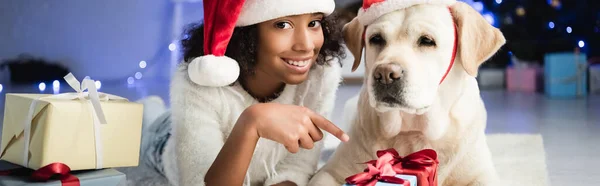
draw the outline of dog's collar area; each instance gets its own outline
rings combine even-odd
[[[456,24],[455,25],[454,20],[452,24],[454,28],[454,42],[453,47],[451,60],[449,65],[446,71],[440,81],[439,84],[441,84],[445,79],[449,73],[453,66],[455,61],[457,51],[458,37],[458,32]],[[362,41],[365,41],[366,30],[367,30],[368,25],[365,25],[362,34]],[[448,8],[450,12],[451,13],[452,13],[450,7]],[[452,17],[452,14],[451,15]]]

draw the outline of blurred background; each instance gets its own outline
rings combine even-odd
[[[477,77],[488,112],[488,122],[487,133],[511,133],[534,134],[543,136],[543,152],[549,178],[554,185],[598,185],[600,180],[591,176],[599,173],[600,162],[596,158],[600,153],[600,136],[600,32],[600,0],[463,0],[479,12],[488,22],[502,31],[507,41],[500,51],[482,66]],[[35,93],[54,94],[73,91],[61,78],[70,71],[80,80],[88,77],[94,80],[100,91],[125,97],[133,101],[151,95],[158,95],[168,103],[169,80],[172,72],[180,61],[179,40],[188,36],[182,34],[186,25],[200,22],[203,17],[202,0],[105,0],[101,1],[61,0],[0,0],[0,117],[5,112],[4,98],[6,93]],[[344,83],[339,91],[333,121],[348,129],[342,124],[343,104],[358,93],[363,76],[362,66],[355,72],[349,72],[353,58],[349,53],[344,62]],[[337,6],[336,14],[340,20],[340,27],[355,16],[362,2],[355,0],[336,0]],[[578,162],[566,164],[566,160]]]
[[[146,78],[159,78],[168,79],[175,65],[180,61],[179,40],[186,36],[182,34],[186,25],[199,22],[203,19],[202,0],[173,0],[83,1],[65,0],[45,1],[23,0],[2,0],[0,6],[0,42],[0,81],[5,88],[11,84],[28,84],[37,86],[43,82],[51,90],[54,79],[60,82],[65,71],[73,72],[79,79],[88,76],[101,82],[116,82],[126,85],[135,85],[136,81]],[[575,54],[579,50],[578,61],[586,65],[582,71],[591,72],[583,75],[585,90],[580,93],[598,92],[599,88],[593,84],[595,70],[594,64],[600,63],[600,2],[590,0],[463,0],[479,12],[493,25],[501,29],[507,39],[507,43],[494,57],[484,64],[479,78],[483,89],[512,89],[533,88],[543,93],[543,75],[545,64],[561,57],[553,54]],[[506,75],[511,67],[537,68],[535,86],[513,84]],[[340,27],[355,16],[362,2],[355,0],[337,0],[336,15],[340,17]],[[360,80],[363,75],[361,69],[352,74],[346,64],[344,75],[349,81]],[[516,74],[530,73],[527,69]],[[20,73],[22,69],[27,69],[26,73]]]

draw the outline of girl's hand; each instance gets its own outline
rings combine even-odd
[[[322,129],[332,134],[344,142],[349,141],[349,136],[331,122],[325,118],[305,107],[291,105],[272,103],[265,103],[251,106],[244,111],[239,118],[237,122],[242,122],[250,125],[251,129],[256,131],[257,136],[275,141],[284,145],[289,152],[294,153],[298,152],[300,147],[307,149],[312,149],[315,142],[319,141],[323,138],[323,134],[320,129]]]

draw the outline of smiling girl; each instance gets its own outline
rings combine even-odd
[[[328,120],[334,105],[336,91],[341,79],[341,65],[338,60],[344,56],[341,36],[329,16],[333,11],[336,3],[332,0],[204,0],[205,23],[191,27],[188,32],[189,37],[183,40],[184,60],[172,79],[171,90],[171,110],[145,127],[142,151],[142,161],[164,175],[174,185],[305,185],[316,170],[322,144],[323,130],[332,134],[343,141],[348,141],[348,136]]]

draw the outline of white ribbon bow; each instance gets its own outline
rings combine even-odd
[[[74,100],[78,99],[83,101],[87,100],[91,103],[90,107],[93,112],[95,142],[96,158],[96,168],[99,169],[103,168],[102,143],[100,129],[100,124],[107,124],[105,116],[100,103],[101,101],[116,100],[128,100],[118,96],[98,92],[97,88],[94,81],[90,79],[84,79],[81,83],[70,73],[64,77],[65,81],[78,93],[66,93],[45,97],[42,98],[47,99],[51,99]],[[34,112],[38,102],[41,98],[31,101],[28,117],[25,121],[24,133],[25,141],[25,145],[23,155],[23,165],[28,167],[28,160],[31,126]],[[88,90],[88,93],[83,91]]]

